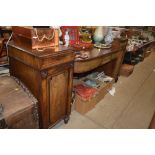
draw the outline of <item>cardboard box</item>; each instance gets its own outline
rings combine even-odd
[[[98,102],[103,99],[106,94],[107,94],[108,90],[110,90],[112,87],[113,82],[114,84],[114,80],[110,81],[112,82],[104,83],[98,90],[98,92],[95,97],[90,98],[92,99],[86,100],[82,99],[77,93],[75,96],[75,110],[80,113],[83,114],[84,114],[93,109]]]

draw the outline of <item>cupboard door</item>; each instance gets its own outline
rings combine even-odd
[[[55,123],[59,120],[66,116],[68,108],[67,110],[68,104],[68,95],[69,77],[69,72],[68,70],[64,70],[64,71],[57,75],[53,76],[52,77],[49,83],[49,114],[50,124],[54,124]]]

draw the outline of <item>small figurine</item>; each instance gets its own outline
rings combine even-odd
[[[65,46],[68,47],[69,45],[69,38],[70,40],[69,36],[68,31],[66,31],[64,39],[65,39]]]

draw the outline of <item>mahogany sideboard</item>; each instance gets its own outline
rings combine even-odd
[[[88,59],[78,61],[74,60],[75,56],[75,51],[62,46],[46,49],[43,51],[33,50],[27,45],[22,43],[18,43],[18,44],[13,41],[9,42],[9,47],[8,45],[9,52],[10,74],[16,77],[22,81],[30,90],[37,99],[38,99],[39,109],[40,128],[49,128],[53,127],[56,123],[62,119],[67,123],[69,119],[69,117],[71,110],[71,100],[73,77],[73,73],[76,74],[85,73],[93,70],[97,68],[105,71],[106,74],[112,76],[117,81],[121,64],[124,56],[125,48],[127,40],[122,41],[116,41],[110,49],[103,49],[99,50],[95,48],[88,51],[89,55]]]
[[[38,100],[39,112],[40,119],[39,124],[40,128],[50,128],[54,126],[57,122],[63,119],[66,124],[69,120],[69,116],[71,111],[71,101],[72,85],[74,61],[75,56],[73,51],[61,46],[53,48],[46,49],[43,51],[33,50],[28,46],[23,44],[19,45],[12,41],[10,41],[8,46],[9,52],[10,74],[16,77],[22,81],[29,89]]]

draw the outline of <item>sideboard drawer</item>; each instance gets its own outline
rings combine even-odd
[[[103,65],[109,62],[110,60],[111,62],[111,55],[108,56],[103,58],[105,59],[102,60],[101,66],[102,65]]]

